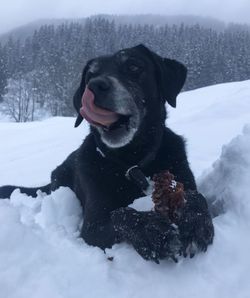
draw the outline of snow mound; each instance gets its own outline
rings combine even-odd
[[[223,210],[215,210],[222,207],[226,211],[230,210],[231,211],[238,214],[239,218],[244,218],[244,220],[250,221],[250,184],[249,186],[250,178],[250,124],[244,127],[242,134],[236,137],[227,145],[223,146],[221,156],[213,165],[212,170],[202,176],[199,180],[199,189],[208,199],[215,213],[222,211]]]

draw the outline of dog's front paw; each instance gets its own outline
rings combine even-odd
[[[128,207],[126,208],[121,208],[112,212],[111,219],[115,229],[121,240],[131,243],[137,252],[146,260],[152,260],[159,264],[159,259],[170,258],[176,262],[182,248],[179,238],[178,230],[176,226],[171,224],[168,220],[155,212],[140,212]]]
[[[186,191],[186,203],[184,207],[180,217],[177,223],[179,228],[181,243],[182,241],[182,253],[185,258],[188,254],[191,258],[199,251],[206,252],[208,245],[212,244],[214,235],[214,229],[211,216],[209,213],[206,201],[202,195],[195,191]]]

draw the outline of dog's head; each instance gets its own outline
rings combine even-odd
[[[119,51],[113,55],[96,58],[88,62],[83,71],[81,83],[74,96],[74,105],[78,114],[75,126],[79,126],[84,117],[100,135],[102,141],[108,146],[114,148],[121,147],[127,145],[136,135],[145,122],[164,122],[165,118],[165,102],[167,101],[172,107],[176,107],[176,98],[184,84],[187,71],[184,65],[176,61],[161,57],[141,44],[137,46]]]

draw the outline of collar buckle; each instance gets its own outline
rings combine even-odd
[[[132,181],[145,193],[147,190],[149,186],[149,183],[146,177],[141,170],[138,165],[135,165],[131,167],[126,171],[125,176],[127,179]]]

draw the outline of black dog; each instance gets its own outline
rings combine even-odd
[[[186,78],[186,69],[180,62],[160,57],[141,44],[135,47],[119,51],[113,55],[100,57],[89,61],[84,69],[80,86],[74,97],[74,105],[78,114],[76,125],[77,127],[84,117],[91,125],[91,131],[84,141],[80,148],[75,151],[58,167],[52,172],[50,184],[39,189],[48,193],[56,189],[60,186],[68,186],[73,190],[81,202],[84,214],[84,223],[82,228],[81,235],[87,243],[105,249],[120,241],[126,241],[132,244],[141,256],[146,259],[158,260],[164,258],[171,258],[176,259],[177,254],[188,254],[193,255],[196,250],[206,250],[208,245],[212,243],[214,231],[211,218],[204,197],[196,192],[196,184],[188,163],[183,139],[165,127],[166,112],[165,107],[166,100],[171,106],[176,107],[176,97],[182,88]],[[187,190],[191,193],[184,208],[177,227],[155,212],[139,212],[127,207],[137,198],[142,196],[148,185],[146,178],[167,169],[173,173],[178,181],[182,182]],[[15,186],[5,186],[0,189],[0,197],[9,197]],[[21,191],[34,196],[38,188],[21,188]]]

